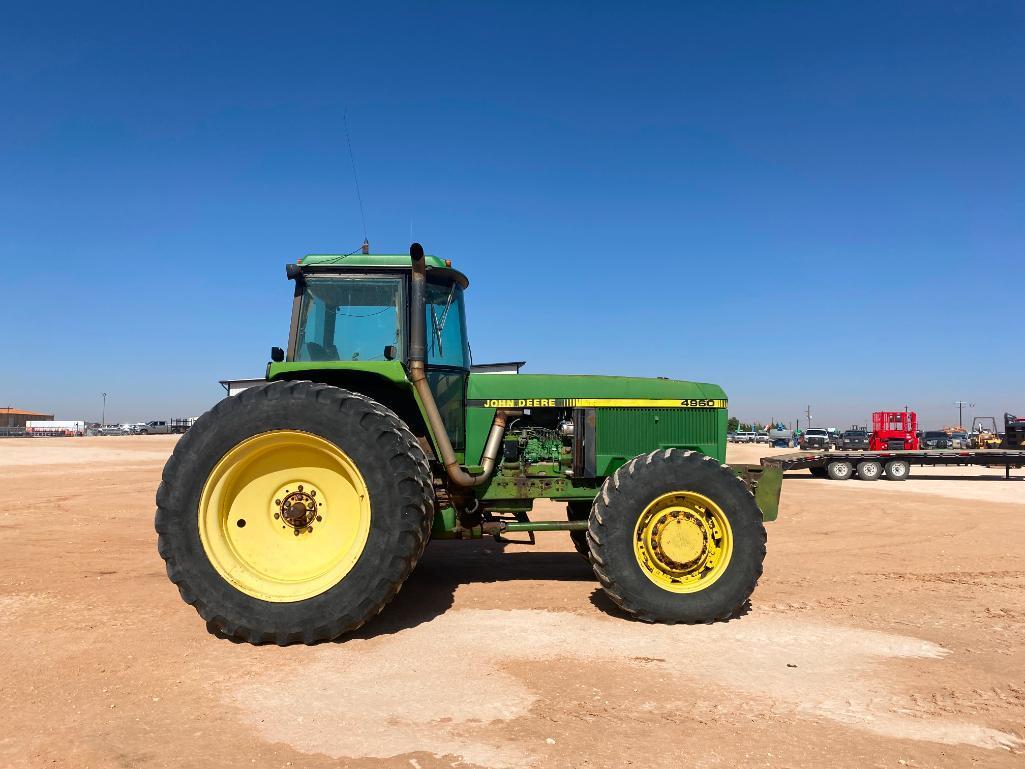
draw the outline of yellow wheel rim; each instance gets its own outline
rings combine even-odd
[[[371,516],[369,494],[363,476],[346,453],[323,438],[299,431],[282,430],[259,434],[236,445],[215,465],[202,490],[198,512],[200,540],[211,564],[228,583],[242,592],[264,601],[287,602],[304,600],[323,593],[341,581],[355,565],[367,544]]]
[[[658,497],[641,514],[635,527],[634,546],[636,559],[645,575],[655,584],[668,591],[678,593],[692,593],[706,589],[724,573],[732,556],[733,546],[733,534],[727,517],[718,505],[703,495],[689,491],[676,491]]]

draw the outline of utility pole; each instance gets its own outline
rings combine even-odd
[[[806,427],[810,429],[812,416],[810,410],[810,405],[808,405],[806,409],[806,419],[807,417]]]
[[[101,415],[101,427],[105,425],[105,406],[108,393],[104,392],[102,393],[103,405]]]
[[[968,406],[974,408],[975,404],[962,401],[958,401],[953,404],[958,407],[959,412],[958,425],[961,428],[963,428],[963,417],[962,412],[964,406]]]

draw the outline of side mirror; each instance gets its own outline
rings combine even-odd
[[[397,347],[394,345],[389,345],[384,347],[384,356],[386,360],[390,361],[395,359],[397,354]]]
[[[274,362],[280,362],[284,361],[285,353],[283,349],[275,346],[271,348],[271,360]]]

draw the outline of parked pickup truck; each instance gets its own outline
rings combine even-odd
[[[869,433],[865,430],[852,430],[843,431],[836,447],[839,450],[869,450]]]
[[[171,433],[176,434],[184,433],[194,422],[196,418],[189,418],[187,419],[155,420],[145,423],[139,430],[140,434],[150,435],[159,434],[167,434]]]
[[[737,443],[751,443],[755,442],[755,433],[752,431],[737,431],[735,439]]]
[[[831,442],[827,430],[816,428],[809,428],[801,435],[800,442],[800,448],[805,450],[810,449],[816,449],[829,450]]]
[[[948,449],[953,448],[953,442],[949,435],[943,431],[926,431],[923,436],[921,443],[921,448],[926,449]]]

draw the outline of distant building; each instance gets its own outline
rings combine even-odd
[[[471,372],[483,374],[502,373],[519,373],[520,368],[525,365],[525,361],[514,361],[510,362],[505,362],[482,364],[475,364],[471,366]]]
[[[20,409],[8,406],[9,407],[0,407],[0,429],[24,429],[27,421],[50,420],[54,420],[54,415]]]
[[[526,364],[522,361],[515,361],[511,362],[504,362],[484,364],[474,364],[471,368],[471,372],[477,374],[512,373],[519,373],[520,368]],[[248,378],[247,379],[219,380],[219,384],[223,387],[228,396],[234,396],[249,388],[267,383],[265,378]]]
[[[234,396],[249,388],[266,383],[265,378],[251,378],[249,379],[223,380],[219,382],[226,392],[228,396]]]

